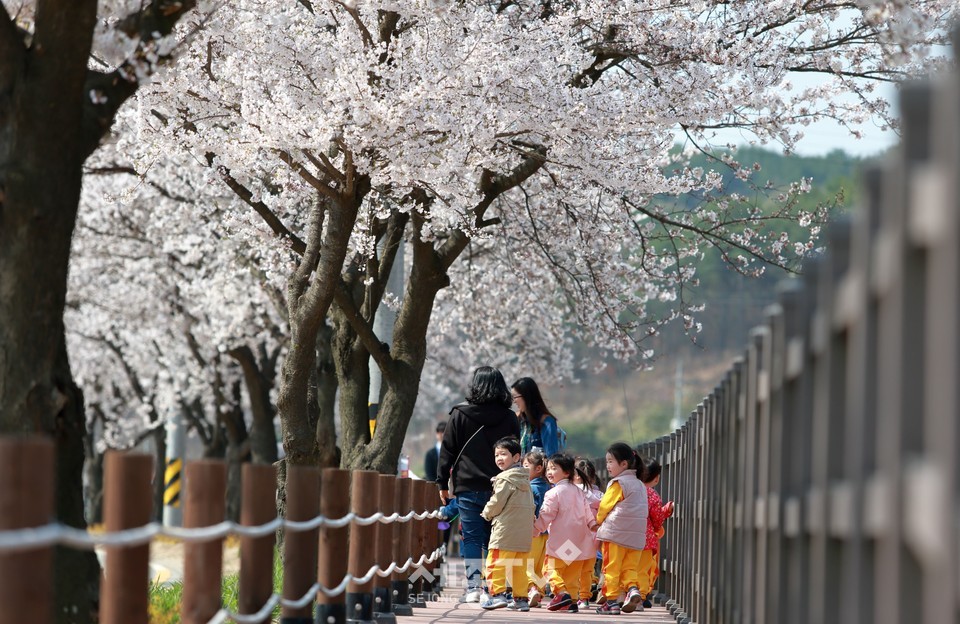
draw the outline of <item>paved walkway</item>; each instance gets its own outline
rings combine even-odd
[[[398,617],[398,624],[418,624],[429,622],[452,624],[469,624],[480,621],[484,624],[550,622],[575,624],[583,622],[608,624],[628,621],[642,623],[673,623],[677,621],[664,606],[656,605],[649,609],[619,616],[600,615],[596,613],[595,606],[577,613],[559,612],[550,612],[543,606],[523,613],[502,609],[488,611],[481,609],[478,603],[460,604],[459,599],[462,594],[464,584],[462,559],[452,557],[442,564],[439,570],[431,570],[432,573],[441,575],[446,588],[436,601],[426,602],[426,608],[414,608],[414,617]]]
[[[413,617],[398,617],[398,624],[444,623],[449,624],[470,624],[474,622],[481,622],[485,624],[551,622],[575,624],[583,622],[608,624],[628,621],[640,623],[675,623],[675,619],[664,606],[655,605],[652,609],[616,616],[602,616],[591,610],[577,613],[551,612],[543,608],[532,609],[525,613],[514,612],[504,609],[489,611],[482,610],[477,603],[459,604],[454,597],[441,596],[441,600],[436,602],[428,602],[426,608],[415,608]]]

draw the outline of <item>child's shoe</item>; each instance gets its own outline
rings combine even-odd
[[[528,604],[530,608],[534,608],[539,607],[542,599],[542,595],[538,589],[535,587],[530,590],[528,597]]]
[[[584,599],[582,599],[577,601],[577,605],[578,609],[585,609],[589,608],[589,601]]]
[[[474,589],[469,589],[461,596],[459,601],[462,603],[475,603],[480,602],[484,595],[480,588],[472,588]]]
[[[628,590],[620,611],[627,614],[639,609],[641,612],[644,608],[641,604],[642,597],[637,587],[630,587]]]
[[[642,605],[644,609],[648,609],[653,607],[648,595],[648,597],[643,600]]]
[[[596,612],[601,615],[620,615],[621,611],[620,606],[616,602],[610,601],[606,601],[596,608]]]
[[[488,610],[492,610],[507,607],[510,601],[505,593],[501,593],[493,596],[487,596],[480,604],[481,608]]]
[[[525,612],[529,611],[530,607],[528,599],[524,598],[516,598],[507,605],[507,609],[521,612]]]
[[[555,595],[546,608],[551,611],[570,610],[570,606],[575,606],[569,593],[564,592]]]

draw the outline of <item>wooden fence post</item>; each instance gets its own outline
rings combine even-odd
[[[39,527],[49,522],[54,515],[54,446],[50,440],[43,438],[27,438],[5,437],[0,439],[0,531]],[[52,546],[8,553],[0,550],[0,624],[47,624],[52,621]]]
[[[273,594],[273,558],[276,534],[272,532],[262,537],[241,537],[240,558],[239,594],[238,605],[240,614],[248,615],[258,612]],[[277,475],[274,465],[244,463],[242,471],[241,526],[256,526],[266,524],[276,518],[276,497]],[[268,615],[260,624],[268,624],[272,619]]]
[[[104,460],[105,466],[104,519],[107,532],[141,527],[151,522],[153,504],[151,482],[154,471],[153,457],[149,455],[108,451]],[[100,624],[146,624],[148,620],[149,543],[138,546],[126,547],[107,547],[105,572],[101,587]]]
[[[383,576],[378,575],[375,579],[374,596],[374,606],[375,618],[379,624],[397,621],[392,610],[391,583],[391,576]],[[381,569],[386,570],[394,560],[393,555],[394,535],[399,529],[399,523],[395,522],[388,523],[378,523],[376,540],[377,546],[377,563]],[[391,515],[397,511],[396,500],[396,477],[392,475],[379,475],[379,511],[386,515]]]
[[[187,624],[206,624],[221,608],[222,547],[223,539],[218,538],[203,542],[187,542],[184,547],[184,578],[182,604],[182,623]],[[199,528],[217,524],[225,520],[225,496],[227,472],[226,464],[218,460],[202,460],[187,463],[184,483],[186,491],[184,517],[184,528]]]
[[[356,580],[365,575],[376,562],[377,549],[376,545],[377,529],[375,524],[361,526],[355,518],[350,527],[349,554],[349,573],[355,578],[348,583],[346,602],[347,621],[367,623],[373,621],[373,579],[363,583]],[[379,474],[375,471],[357,470],[352,473],[351,492],[351,511],[359,518],[372,517],[378,510]]]
[[[316,577],[318,549],[318,529],[307,531],[286,531],[284,538],[284,574],[283,597],[288,600],[298,600],[310,590]],[[319,515],[321,487],[319,469],[305,466],[288,466],[286,487],[287,495],[287,520],[297,522],[309,521]],[[312,603],[302,608],[296,609],[284,606],[281,615],[281,624],[312,624],[314,620]]]
[[[414,561],[419,560],[421,556],[426,554],[426,536],[428,519],[414,521],[411,540],[411,549]],[[425,572],[429,572],[429,564],[425,563],[413,570],[417,580],[412,585],[413,595],[412,606],[416,608],[425,608],[426,604],[424,598]],[[427,489],[427,485],[424,481],[416,480],[413,484],[413,490],[414,510],[418,513],[422,513],[432,501],[428,501],[429,493]]]
[[[410,602],[408,580],[410,569],[403,572],[394,572],[391,579],[392,593],[392,609],[395,615],[402,616],[412,616],[413,612]],[[406,562],[411,555],[411,538],[413,521],[397,524],[397,530],[394,534],[392,554],[393,560],[401,566]],[[396,504],[395,508],[402,516],[414,510],[413,497],[413,481],[408,478],[398,478],[396,482]]]
[[[317,577],[320,585],[329,589],[337,587],[347,575],[349,547],[348,537],[349,527],[336,528],[322,526],[319,535]],[[322,471],[320,511],[322,516],[329,520],[336,520],[346,517],[351,508],[350,499],[350,472],[346,470],[327,468]],[[344,624],[346,620],[346,598],[344,593],[334,596],[328,596],[321,591],[318,595],[316,624]]]
[[[431,556],[440,547],[442,540],[442,534],[439,529],[439,519],[434,517],[426,519],[425,542],[425,554]],[[439,593],[441,586],[440,571],[442,560],[439,555],[430,563],[426,565],[431,572],[431,576],[425,579],[425,593],[431,597]],[[439,486],[433,482],[424,481],[424,511],[429,512],[436,509],[439,498]]]

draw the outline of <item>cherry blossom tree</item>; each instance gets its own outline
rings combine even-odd
[[[118,110],[170,51],[165,38],[184,14],[194,8],[195,0],[157,0],[145,3],[99,2],[92,0],[4,0],[0,31],[0,187],[0,393],[0,431],[7,433],[37,432],[51,435],[57,444],[57,518],[71,525],[84,526],[80,476],[82,471],[84,423],[82,396],[72,377],[64,339],[63,318],[69,252],[80,193],[82,164],[98,145]],[[97,599],[98,569],[94,554],[58,548],[56,562],[57,621],[86,622]]]
[[[283,320],[277,314],[276,288],[263,279],[253,257],[219,234],[218,196],[203,193],[202,179],[189,179],[189,169],[162,171],[158,164],[142,176],[123,163],[123,156],[108,145],[88,162],[83,202],[74,243],[66,323],[70,350],[75,358],[78,382],[86,391],[89,422],[98,424],[99,440],[87,448],[92,477],[101,449],[129,448],[151,437],[159,466],[165,463],[165,424],[170,414],[181,414],[202,442],[206,456],[229,459],[228,510],[238,511],[240,462],[272,463],[278,458],[271,393],[283,343]],[[155,481],[155,514],[162,510],[163,482]]]
[[[805,180],[782,192],[779,208],[762,212],[751,198],[725,194],[718,173],[684,165],[690,152],[711,150],[715,131],[733,127],[761,142],[793,149],[805,124],[828,117],[849,126],[866,120],[896,128],[887,102],[873,92],[876,86],[938,65],[929,47],[945,43],[945,26],[958,10],[951,2],[617,2],[336,2],[246,0],[233,11],[216,13],[175,65],[126,111],[136,129],[120,148],[144,162],[176,152],[205,167],[209,181],[230,188],[286,248],[270,271],[286,275],[290,346],[281,375],[278,404],[287,459],[295,463],[328,463],[336,456],[330,420],[320,417],[317,354],[327,327],[336,368],[343,464],[392,470],[417,397],[435,305],[446,306],[434,330],[459,342],[466,355],[491,336],[502,349],[542,356],[562,372],[572,365],[564,341],[586,337],[617,358],[644,358],[643,339],[665,319],[651,316],[649,302],[677,302],[672,314],[696,331],[695,305],[684,293],[703,254],[715,249],[738,271],[750,274],[770,265],[790,269],[811,249],[825,214],[800,211],[794,199],[810,185]],[[403,241],[408,248],[409,274],[389,346],[372,332],[371,319],[382,303],[385,279]],[[384,386],[376,434],[371,437],[365,423],[369,359],[383,372]],[[757,178],[753,166],[729,154],[715,161],[745,179]],[[823,77],[817,87],[794,87],[791,77],[812,72]],[[261,227],[235,233],[252,245],[263,245]],[[693,207],[662,200],[680,196],[700,198]],[[796,239],[783,224],[802,224],[809,232]],[[686,150],[672,151],[678,131]]]

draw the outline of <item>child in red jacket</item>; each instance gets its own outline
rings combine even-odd
[[[643,607],[649,609],[652,605],[653,587],[659,574],[659,540],[664,535],[663,525],[665,520],[672,515],[674,508],[674,503],[670,501],[664,504],[654,488],[659,484],[662,467],[656,459],[645,460],[642,479],[647,488],[648,502],[648,519],[646,531],[646,545],[641,554],[639,581],[639,588],[644,598]]]

